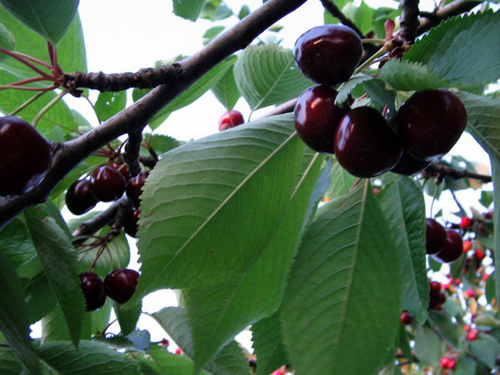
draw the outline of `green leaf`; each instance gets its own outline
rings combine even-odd
[[[207,45],[209,43],[219,35],[226,27],[224,26],[216,26],[207,30],[203,35],[203,45]]]
[[[223,77],[227,70],[234,64],[235,58],[230,56],[229,58],[220,63],[203,76],[202,78],[198,80],[189,88],[171,102],[155,115],[155,117],[150,121],[149,125],[153,130],[162,124],[171,113],[188,105],[194,102],[209,90]]]
[[[434,365],[442,358],[444,350],[444,345],[436,333],[426,324],[424,325],[417,325],[417,331],[415,337],[415,354],[418,359],[423,363],[429,365]]]
[[[63,2],[55,0],[0,0],[1,3],[17,18],[44,38],[54,43],[58,43],[68,29],[70,24],[77,12],[79,0],[67,0]]]
[[[279,314],[277,312],[268,318],[263,319],[252,326],[252,336],[254,352],[258,358],[257,375],[267,375],[271,373],[276,369],[289,362],[287,358],[286,349],[282,340],[281,323],[279,319]]]
[[[38,275],[29,281],[25,287],[25,291],[30,324],[34,324],[48,314],[55,307],[57,300],[45,274],[42,272]]]
[[[301,74],[294,62],[292,51],[273,45],[260,45],[247,47],[240,55],[234,67],[234,74],[239,90],[250,106],[252,111],[271,105],[280,104],[297,97],[307,88],[311,86],[311,82]]]
[[[17,358],[24,368],[31,374],[40,374],[39,360],[34,352],[29,339],[29,335],[30,331],[29,327],[27,306],[24,299],[25,298],[22,286],[20,280],[6,256],[0,250],[0,285],[2,285],[2,297],[0,300],[0,330],[8,341],[10,347]]]
[[[196,21],[201,13],[205,0],[173,0],[173,6],[174,14],[185,19],[192,21]]]
[[[105,121],[125,108],[127,98],[126,91],[122,91],[118,92],[100,92],[98,98],[94,106],[94,109],[99,120],[99,121],[103,122]]]
[[[359,4],[351,1],[345,5],[342,9],[343,14],[348,18],[360,29],[363,34],[369,33],[372,29],[372,22],[374,15],[375,9],[372,8],[363,1]]]
[[[23,368],[20,363],[18,359],[14,354],[12,350],[7,345],[3,346],[3,344],[0,348],[0,372],[4,375],[18,375],[23,372]]]
[[[426,272],[425,225],[425,204],[422,191],[412,179],[401,176],[380,192],[378,196],[382,208],[388,220],[391,232],[395,239],[401,268],[402,282],[402,309],[407,310],[412,314],[422,323],[427,319],[427,308],[429,304],[429,290]]]
[[[409,91],[419,91],[427,89],[435,89],[445,87],[451,87],[452,85],[435,72],[428,66],[417,62],[399,61],[401,60],[392,59],[384,65],[380,71],[379,78],[383,80],[394,90]]]
[[[460,338],[456,323],[452,322],[451,317],[447,314],[431,310],[429,313],[429,322],[433,327],[436,330],[454,347],[458,347]]]
[[[144,142],[150,145],[154,152],[160,154],[164,153],[173,149],[180,146],[182,142],[176,139],[169,136],[158,134],[144,134]],[[152,156],[148,155],[144,154],[147,156]]]
[[[216,358],[215,358],[205,366],[206,370],[215,375],[235,375],[239,374],[243,375],[247,375],[249,372],[248,360],[239,344],[235,341],[231,341],[228,345],[223,348]]]
[[[479,12],[466,16],[456,16],[442,23],[433,29],[421,40],[417,41],[404,56],[405,61],[419,62],[426,65],[438,75],[449,81],[454,86],[465,88],[480,84],[487,84],[497,81],[500,77],[500,48],[494,48],[498,43],[497,37],[500,33],[500,12],[486,11],[488,12]]]
[[[331,200],[342,196],[348,193],[353,187],[358,178],[350,174],[336,161],[333,161],[331,169],[331,183],[328,189],[325,194],[327,198]]]
[[[289,277],[289,283],[283,299],[281,314],[283,335],[289,358],[297,374],[370,374],[376,372],[392,349],[400,322],[400,278],[396,250],[389,228],[368,181],[364,180],[350,193],[319,208],[317,216],[306,229]],[[363,360],[359,361],[359,353],[363,353]]]
[[[15,39],[13,35],[7,27],[2,23],[0,23],[0,47],[13,51],[15,48]],[[8,56],[8,55],[1,53],[0,54],[0,62],[4,61]]]
[[[216,85],[212,88],[212,92],[218,100],[227,110],[227,111],[231,111],[241,96],[236,83],[234,75],[234,69],[232,65],[226,72]]]
[[[112,374],[129,375],[139,375],[139,372],[133,361],[125,354],[117,352],[106,345],[95,341],[81,341],[79,347],[75,348],[70,342],[55,342],[44,344],[38,348],[38,353],[41,359],[43,359],[50,369],[58,373],[68,375],[85,375],[89,374],[96,375],[108,375]]]
[[[165,154],[151,173],[144,188],[138,245],[141,253],[142,272],[135,298],[161,288],[181,288],[220,283],[230,280],[252,265],[262,252],[274,233],[288,204],[302,160],[303,143],[294,133],[293,115],[287,114],[255,122],[188,143]],[[265,221],[265,226],[253,223]]]
[[[71,240],[64,231],[56,224],[54,219],[48,216],[42,211],[37,208],[25,211],[24,215],[29,232],[43,266],[45,274],[50,284],[59,303],[67,324],[71,339],[76,346],[81,336],[83,316],[85,309],[85,303],[76,269],[76,255]]]
[[[164,348],[157,346],[156,347],[152,347],[149,353],[151,360],[142,360],[145,364],[155,369],[156,370],[155,374],[162,375],[193,375],[194,364],[188,357],[171,353]]]
[[[364,74],[359,74],[353,76],[346,82],[341,85],[339,89],[338,94],[335,100],[335,104],[339,105],[345,103],[349,99],[349,95],[357,86],[363,82],[374,78]]]
[[[239,333],[248,326],[261,319],[270,315],[278,309],[284,289],[285,281],[300,239],[300,234],[306,220],[312,192],[315,186],[319,171],[323,158],[317,153],[313,158],[310,154],[305,156],[301,172],[296,177],[296,185],[293,190],[295,194],[291,198],[286,211],[282,213],[280,225],[276,227],[272,237],[259,258],[254,264],[241,271],[238,275],[229,282],[192,288],[184,290],[185,303],[190,321],[194,345],[194,354],[193,358],[200,367],[209,361]],[[253,251],[258,250],[254,246]]]
[[[500,353],[500,345],[497,340],[489,335],[485,334],[480,334],[476,340],[469,342],[469,347],[471,352],[478,360],[486,365],[492,369],[496,367],[496,358]]]
[[[120,330],[121,330],[120,334],[125,336],[132,332],[135,328],[141,314],[142,310],[142,303],[138,303],[138,304],[129,309],[124,309],[122,304],[116,303],[118,302],[113,302],[114,310],[120,326]]]

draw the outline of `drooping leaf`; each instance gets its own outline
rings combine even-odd
[[[234,75],[233,67],[230,67],[216,85],[212,88],[212,92],[222,105],[230,112],[234,107],[241,95],[239,91],[235,80]]]
[[[85,309],[85,303],[83,295],[80,288],[80,282],[77,275],[77,267],[75,250],[67,233],[56,224],[54,219],[38,208],[34,208],[26,211],[24,215],[27,227],[39,257],[42,263],[45,274],[52,288],[62,310],[70,335],[72,341],[76,345],[80,338],[82,327],[83,316]]]
[[[116,351],[104,344],[96,341],[81,341],[79,347],[75,348],[70,342],[52,342],[41,345],[38,349],[38,355],[42,358],[49,368],[57,373],[71,375],[82,375],[86,374],[99,375],[119,374],[122,375],[139,375],[139,372],[133,361],[126,355]]]
[[[240,272],[237,277],[228,282],[213,285],[201,286],[184,290],[185,303],[191,325],[194,345],[194,354],[193,358],[199,367],[208,362],[240,332],[253,323],[272,314],[278,308],[284,288],[287,275],[300,238],[300,234],[306,220],[312,192],[315,186],[321,164],[323,158],[316,154],[312,158],[310,153],[304,156],[305,162],[296,178],[296,185],[286,211],[282,215],[281,222],[257,261],[250,267]]]
[[[363,181],[350,193],[321,207],[314,221],[310,223],[305,232],[291,271],[281,310],[282,331],[289,358],[297,374],[365,374],[374,373],[383,363],[384,358],[392,351],[399,323],[400,305],[400,278],[395,245],[392,241],[389,227],[367,181]],[[360,352],[365,354],[362,362],[358,356]]]
[[[201,13],[205,0],[174,0],[173,3],[174,14],[185,19],[192,21],[196,21]]]
[[[425,65],[439,76],[449,81],[454,87],[465,88],[480,84],[486,84],[497,81],[500,77],[500,49],[493,47],[499,44],[496,36],[500,34],[500,12],[486,11],[488,12],[478,12],[471,15],[453,17],[434,28],[423,38],[415,43],[404,57],[404,61],[418,62]]]
[[[425,204],[422,191],[412,179],[401,176],[394,182],[380,192],[378,196],[382,207],[387,217],[391,232],[395,239],[401,268],[402,282],[402,309],[407,310],[417,318],[422,323],[427,319],[427,308],[429,304],[429,290],[426,272],[425,227]]]
[[[274,232],[288,203],[302,159],[303,144],[293,132],[293,115],[283,115],[228,130],[184,145],[165,154],[150,175],[142,196],[142,211],[139,247],[141,256],[142,272],[135,298],[161,288],[185,288],[228,281],[252,265],[263,251]],[[265,226],[253,224],[262,221],[267,222]]]
[[[122,305],[118,303],[114,302],[113,303],[114,310],[120,326],[120,330],[121,330],[120,334],[124,335],[128,335],[130,333],[134,330],[139,319],[140,315],[142,311],[142,304],[140,303],[129,309],[124,309]]]
[[[17,18],[45,39],[52,41],[54,43],[58,43],[68,29],[71,22],[75,16],[78,8],[79,0],[67,0],[63,2],[52,0],[0,0],[1,3]]]
[[[299,71],[295,64],[291,50],[284,49],[274,45],[260,45],[247,47],[239,56],[234,68],[234,75],[240,92],[250,106],[251,110],[256,110],[268,106],[283,103],[299,96],[302,91],[311,86],[311,82]]]
[[[380,71],[379,78],[383,80],[394,90],[409,91],[415,90],[419,91],[427,89],[435,89],[445,87],[449,87],[452,85],[429,67],[418,62],[403,61],[392,59],[384,65]]]
[[[7,340],[12,351],[22,365],[29,373],[40,374],[40,368],[39,361],[31,345],[29,337],[30,331],[27,307],[21,282],[12,265],[2,251],[0,251],[0,285],[2,285],[2,297],[0,300],[0,330]]]

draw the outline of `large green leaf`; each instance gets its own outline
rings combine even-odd
[[[234,76],[234,69],[232,65],[225,73],[218,83],[212,87],[212,91],[215,96],[224,107],[230,112],[234,107],[241,95],[238,89]]]
[[[39,374],[40,371],[38,358],[34,352],[29,339],[29,335],[30,331],[29,327],[27,306],[21,282],[12,265],[2,251],[0,251],[0,285],[2,285],[2,297],[0,300],[0,330],[7,340],[13,352],[24,368],[31,374]]]
[[[467,111],[468,121],[468,130],[489,155],[493,171],[494,195],[495,207],[500,205],[500,173],[500,128],[498,125],[500,122],[500,99],[486,96],[481,96],[468,93],[459,93],[459,96],[463,103]],[[494,257],[500,260],[500,230],[495,230],[494,238],[495,236]],[[500,299],[500,273],[495,271],[495,280],[497,299]],[[495,228],[498,228],[500,221],[500,210],[494,210],[494,218]]]
[[[95,341],[81,341],[79,347],[75,348],[70,342],[55,342],[44,344],[38,348],[38,353],[50,369],[59,374],[72,375],[101,375],[117,374],[124,375],[139,375],[139,372],[133,361],[125,354],[117,352],[106,345]]]
[[[247,47],[239,57],[234,67],[234,73],[237,85],[244,98],[249,104],[252,110],[256,110],[271,105],[280,104],[297,97],[307,88],[312,85],[311,81],[305,78],[296,67],[292,52],[291,50],[281,48],[275,45],[260,45]]]
[[[173,2],[174,14],[181,17],[192,21],[196,21],[201,13],[205,0],[175,0]]]
[[[62,2],[57,0],[0,0],[5,7],[21,21],[44,38],[55,43],[59,42],[67,30],[77,11],[79,0],[66,0]]]
[[[286,278],[300,239],[300,235],[305,222],[313,189],[315,185],[323,158],[317,154],[311,159],[311,154],[307,154],[300,174],[296,175],[296,186],[287,209],[282,215],[280,224],[258,260],[251,266],[241,271],[234,279],[229,282],[192,288],[184,291],[185,302],[191,324],[194,347],[194,361],[201,367],[217,354],[224,347],[240,332],[248,326],[261,319],[270,315],[278,309],[283,292]]]
[[[381,204],[396,242],[401,269],[402,279],[402,308],[411,312],[422,323],[427,319],[427,308],[429,304],[429,288],[426,274],[425,223],[425,204],[421,190],[411,178],[399,177],[378,195]]]
[[[83,316],[85,309],[85,303],[83,295],[80,288],[80,282],[77,275],[77,264],[75,251],[71,242],[71,239],[63,229],[57,225],[54,219],[38,208],[26,210],[24,215],[27,227],[35,247],[44,269],[44,272],[52,288],[62,310],[73,343],[77,344],[80,338],[82,328]]]
[[[17,375],[22,374],[23,368],[18,359],[14,354],[11,348],[6,345],[0,345],[0,373],[3,375]]]
[[[275,117],[225,131],[184,145],[164,154],[160,161],[152,171],[144,188],[138,245],[140,250],[141,276],[135,296],[136,300],[146,293],[163,288],[183,288],[220,283],[230,280],[248,268],[257,260],[274,233],[288,204],[291,193],[296,184],[296,180],[302,159],[303,142],[295,135],[292,114]],[[256,225],[263,222],[267,225]]]
[[[383,213],[372,191],[371,185],[365,179],[350,193],[321,207],[315,220],[311,222],[305,232],[291,271],[281,310],[283,336],[289,358],[297,375],[306,374],[312,375],[329,374],[371,374],[376,372],[392,349],[399,323],[401,289],[400,284],[401,279],[396,248]],[[359,353],[363,353],[363,361],[359,357]]]
[[[0,23],[0,47],[10,50],[14,50],[15,48],[15,40],[13,35],[3,23]],[[8,55],[1,53],[0,54],[0,63],[8,57]]]
[[[449,81],[454,85],[463,88],[481,84],[486,84],[497,81],[500,77],[500,49],[493,46],[498,46],[498,35],[500,35],[500,12],[493,12],[489,11],[484,13],[478,12],[468,16],[458,16],[444,22],[430,31],[428,35],[415,43],[404,57],[405,61],[419,62],[426,65],[440,76]]]

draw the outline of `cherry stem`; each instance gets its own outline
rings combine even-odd
[[[67,91],[63,90],[50,102],[43,108],[40,111],[36,116],[33,121],[33,126],[36,127],[37,123],[46,112],[61,100],[64,95],[67,94]]]
[[[386,42],[386,40],[385,39],[375,38],[364,38],[360,40],[362,41],[361,42],[366,44],[373,43],[378,43],[382,44]]]
[[[43,92],[52,91],[58,87],[57,85],[53,84],[52,85],[44,88],[30,87],[17,86],[5,85],[0,85],[0,92],[1,90],[10,89],[26,91],[36,91]]]
[[[26,60],[30,60],[41,65],[50,69],[52,69],[52,67],[42,61],[27,55],[18,52],[14,52],[6,49],[0,46],[0,51],[9,56],[14,58],[30,68],[48,80],[52,81],[56,78],[49,74],[48,74],[37,67],[28,61]]]
[[[22,110],[28,106],[46,93],[48,91],[42,91],[40,92],[39,92],[18,107],[7,115],[11,116],[14,116]]]
[[[89,272],[93,272],[94,268],[96,263],[107,247],[107,242],[105,243],[100,245],[98,250],[94,259],[90,265],[88,270]]]
[[[382,56],[388,52],[389,50],[387,44],[384,44],[379,50],[370,57],[362,64],[358,67],[354,73],[354,74],[358,74],[360,73],[368,67],[378,58]]]
[[[52,42],[48,41],[47,42],[49,56],[52,66],[53,70],[57,77],[61,76],[64,74],[57,60],[57,48]]]

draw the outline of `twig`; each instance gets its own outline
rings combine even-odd
[[[349,18],[345,16],[333,1],[329,0],[320,0],[323,6],[332,16],[336,18],[344,25],[348,26],[354,30],[355,30],[358,35],[362,38],[364,37],[363,33],[361,31]]]
[[[436,164],[432,163],[425,169],[424,173],[431,175],[436,174],[443,178],[449,178],[457,180],[464,178],[469,178],[478,180],[487,183],[492,182],[492,176],[480,174],[473,172],[465,170],[459,170],[448,167],[440,164]]]

